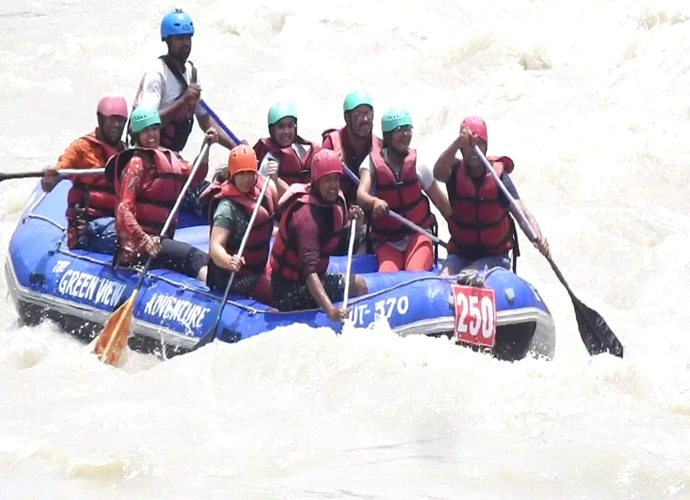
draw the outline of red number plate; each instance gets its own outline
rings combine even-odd
[[[455,329],[456,341],[465,343],[493,348],[495,344],[496,327],[497,319],[494,290],[487,288],[479,288],[452,284],[455,306]]]

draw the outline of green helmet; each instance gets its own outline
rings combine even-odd
[[[371,97],[366,91],[360,90],[356,90],[349,93],[345,98],[343,106],[343,111],[346,112],[352,111],[352,110],[361,105],[367,105],[374,109],[373,101]]]
[[[161,123],[160,117],[157,109],[153,108],[138,106],[133,112],[130,118],[131,129],[133,133],[137,133],[152,125],[160,125]]]
[[[409,113],[406,108],[395,107],[391,108],[382,116],[381,123],[382,133],[390,132],[401,126],[412,126],[412,121]]]
[[[282,119],[286,117],[293,117],[296,122],[298,118],[295,105],[289,101],[284,102],[279,102],[275,104],[269,109],[268,114],[268,125],[269,127],[273,125]]]

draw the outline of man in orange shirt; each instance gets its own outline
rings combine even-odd
[[[117,201],[113,185],[102,175],[71,177],[72,185],[67,197],[67,246],[71,249],[82,249],[111,255],[114,253],[115,235],[114,212]],[[91,169],[104,167],[108,159],[115,154],[125,149],[125,145],[121,140],[128,114],[128,109],[124,96],[105,96],[98,102],[97,113],[98,127],[92,132],[76,140],[68,146],[54,167],[47,167],[41,180],[42,189],[49,193],[59,181],[58,171],[64,169]]]

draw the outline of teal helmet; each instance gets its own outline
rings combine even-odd
[[[345,97],[343,105],[343,111],[347,112],[351,111],[361,105],[367,105],[374,109],[373,101],[371,97],[366,91],[360,90],[356,90],[351,92]]]
[[[394,107],[388,110],[382,117],[381,122],[382,133],[391,132],[402,126],[412,126],[412,121],[409,113],[406,108]]]
[[[298,117],[294,103],[290,101],[281,101],[271,106],[268,112],[268,125],[269,127],[275,124],[282,119],[286,117],[292,117],[297,121]]]
[[[133,112],[130,118],[131,130],[132,132],[137,133],[152,125],[160,125],[161,123],[160,117],[157,109],[148,107],[138,106]]]

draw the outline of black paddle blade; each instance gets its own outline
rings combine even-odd
[[[622,359],[624,350],[623,346],[600,314],[587,306],[578,299],[571,295],[577,321],[581,338],[591,356],[607,352]]]

